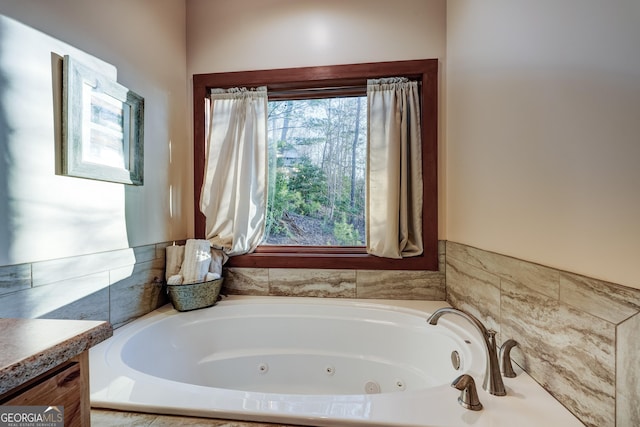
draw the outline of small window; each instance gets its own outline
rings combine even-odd
[[[205,131],[205,101],[211,88],[252,87],[267,86],[271,110],[293,108],[298,100],[304,101],[305,105],[314,105],[310,100],[330,99],[337,101],[364,99],[362,109],[366,111],[366,80],[388,77],[406,77],[420,82],[421,100],[422,163],[423,177],[423,237],[424,253],[419,256],[397,259],[382,258],[367,254],[365,248],[364,224],[356,208],[351,210],[351,198],[342,193],[353,191],[357,194],[361,191],[359,182],[350,187],[343,180],[357,179],[365,160],[356,160],[356,174],[351,174],[348,163],[349,153],[343,153],[340,160],[324,160],[340,162],[335,167],[344,170],[340,182],[321,174],[324,168],[317,164],[317,153],[306,152],[323,146],[312,147],[313,134],[303,135],[301,131],[289,129],[282,138],[283,126],[275,126],[270,129],[277,146],[281,139],[280,164],[292,187],[297,185],[308,207],[300,205],[293,194],[293,205],[302,206],[299,210],[290,210],[297,215],[302,212],[309,217],[319,219],[326,227],[320,234],[326,242],[303,245],[295,239],[296,233],[291,230],[272,231],[266,241],[251,254],[231,257],[227,265],[233,267],[280,268],[374,269],[383,270],[438,270],[437,144],[438,104],[437,94],[438,80],[438,61],[434,59],[283,69],[193,75],[194,145],[194,219],[195,237],[202,238],[205,234],[205,219],[199,210],[199,199],[204,173]],[[295,174],[303,170],[316,175],[313,182],[306,181],[307,185],[327,180],[326,187],[332,185],[339,190],[333,194],[309,193],[308,189],[299,188]],[[362,121],[356,145],[366,140],[366,123]],[[332,240],[324,237],[333,236],[337,226],[340,239]],[[285,218],[293,228],[301,226],[297,223]],[[270,226],[278,226],[276,213]],[[336,198],[335,205],[322,198]],[[284,235],[289,235],[289,240],[280,240]],[[355,130],[351,128],[348,132],[354,137]],[[276,104],[275,101],[294,101]]]
[[[365,96],[275,101],[268,101],[268,139],[271,152],[269,196],[266,231],[262,245],[312,246],[365,246],[365,191],[367,119],[366,109],[367,101]]]

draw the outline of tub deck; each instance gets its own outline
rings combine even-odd
[[[137,396],[149,406],[123,401],[107,404],[100,398],[106,393],[91,389],[97,398],[95,406],[125,411],[134,411],[198,417],[216,417],[212,419],[185,418],[185,421],[197,423],[191,425],[225,425],[214,419],[235,419],[233,426],[239,426],[238,422],[249,422],[246,426],[291,425],[330,426],[444,426],[511,427],[515,425],[522,427],[579,427],[583,424],[516,365],[517,378],[504,378],[507,396],[503,397],[491,396],[479,387],[482,382],[482,375],[475,373],[479,397],[485,409],[477,412],[464,409],[456,402],[459,392],[446,384],[432,388],[404,393],[392,393],[368,395],[353,395],[337,396],[335,404],[322,400],[328,412],[325,417],[317,412],[319,402],[314,402],[314,396],[263,395],[265,406],[272,409],[263,413],[251,412],[246,414],[235,411],[213,413],[209,410],[193,408],[185,410],[171,404],[174,400],[162,403],[153,398],[143,398],[154,393],[156,388],[145,384],[135,386]],[[399,310],[418,310],[424,319],[436,309],[448,305],[444,302],[412,301],[365,300],[365,304],[379,304]],[[257,304],[275,301],[291,304],[301,303],[340,304],[345,302],[321,300],[312,298],[274,297],[248,297],[234,296],[222,303],[239,304],[246,302]],[[468,338],[477,341],[472,336],[477,333],[472,326],[457,316],[447,316],[441,320],[441,324],[463,329]],[[110,417],[135,416],[128,413],[100,412],[94,412],[98,425],[118,425],[114,424],[99,424]],[[338,420],[331,419],[328,415],[337,408],[352,414]],[[255,403],[249,392],[244,397],[245,405]],[[285,407],[290,410],[283,412],[273,412],[275,407]],[[359,410],[363,411],[364,418],[352,415]],[[305,409],[310,401],[315,410]],[[290,408],[302,408],[300,415]],[[181,388],[181,383],[173,383],[172,387]],[[178,396],[184,396],[186,389],[179,392]],[[118,388],[129,389],[128,383]],[[224,400],[229,398],[216,395]]]

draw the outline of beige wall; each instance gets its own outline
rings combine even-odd
[[[191,194],[185,195],[183,189],[190,178],[187,171],[186,145],[192,144],[187,136],[186,11],[184,2],[169,0],[118,0],[105,2],[100,0],[24,0],[0,2],[0,175],[0,265],[17,264],[125,248],[184,238],[187,232],[187,219],[191,217]],[[109,75],[145,98],[145,167],[144,186],[129,186],[56,175],[56,146],[60,129],[60,105],[53,105],[60,97],[60,58],[67,53]]]
[[[32,0],[0,3],[0,152],[2,159],[0,185],[0,265],[37,261],[188,237],[192,231],[190,76],[197,73],[425,58],[441,58],[440,199],[440,238],[465,244],[640,289],[637,255],[640,251],[640,198],[637,190],[640,180],[637,108],[639,99],[640,58],[637,54],[639,4],[633,0],[598,1],[530,2],[445,0],[396,2],[363,0],[339,1],[269,0],[225,1],[120,0],[114,1]],[[145,187],[133,187],[55,175],[55,133],[51,55],[76,54],[117,77],[119,82],[142,94],[146,99],[145,150]]]
[[[357,63],[379,61],[436,58],[443,58],[445,51],[445,16],[446,2],[441,0],[400,0],[393,2],[386,0],[324,0],[320,2],[313,0],[187,0],[188,26],[188,74]]]
[[[457,242],[640,289],[640,122],[640,25],[640,3],[635,0],[499,1],[452,0],[447,2],[447,161],[446,168],[447,218],[446,239]]]
[[[325,0],[321,1],[309,0],[187,0],[187,48],[188,74],[253,70],[433,58],[440,58],[440,112],[444,111],[444,80],[446,0]],[[440,237],[444,238],[444,181],[440,181],[440,208],[439,221]],[[444,114],[441,114],[439,142],[444,147]],[[444,168],[444,151],[440,151],[439,168]]]

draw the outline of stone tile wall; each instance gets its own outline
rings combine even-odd
[[[230,268],[225,270],[225,281],[221,292],[229,294],[313,297],[366,298],[420,300],[437,300],[444,301],[445,297],[444,273],[421,271],[380,271],[358,270],[272,269]]]
[[[440,271],[404,271],[392,270],[388,271],[370,270],[291,269],[261,268],[225,268],[225,281],[222,292],[230,294],[251,295],[335,297],[354,298],[438,300],[443,301],[445,297],[445,242],[440,242],[439,247]]]
[[[627,427],[640,426],[640,290],[624,287],[447,241],[446,250],[446,269],[447,299],[452,305],[475,315],[499,333],[499,343],[514,337],[520,344],[512,353],[516,361],[537,381],[588,426],[606,427],[610,426]]]
[[[160,243],[139,247],[18,265],[0,266],[0,317],[53,318],[107,320],[116,328],[169,302],[162,286],[164,282],[165,248],[171,243]],[[440,243],[440,272],[408,271],[326,270],[276,269],[225,269],[225,292],[233,294],[368,298],[445,300],[444,262],[444,242]]]
[[[139,247],[25,264],[0,267],[0,317],[51,318],[101,320],[110,321],[114,327],[120,326],[159,307],[168,301],[162,289],[164,278],[165,252],[166,242]]]

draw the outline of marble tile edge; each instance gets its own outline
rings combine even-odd
[[[581,310],[615,324],[619,324],[640,313],[640,290],[622,285],[574,273],[560,271],[560,301],[577,309]]]

